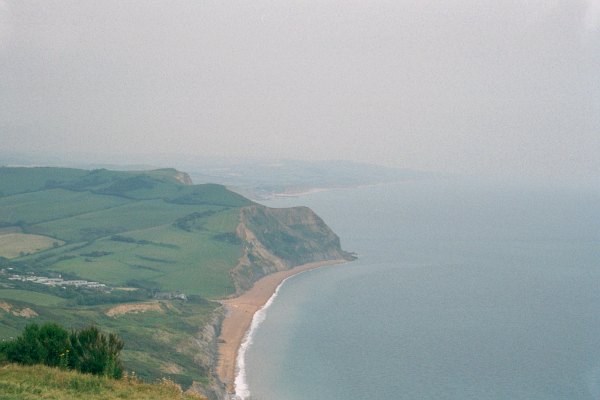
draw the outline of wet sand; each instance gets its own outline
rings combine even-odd
[[[234,393],[234,384],[236,373],[236,362],[238,351],[246,333],[250,327],[254,315],[270,298],[284,279],[301,272],[325,266],[347,262],[347,260],[336,260],[317,262],[301,265],[288,270],[274,273],[266,276],[257,281],[252,288],[238,297],[221,301],[227,310],[227,314],[222,324],[219,340],[219,362],[217,368],[217,373],[221,381],[226,384],[228,393]]]

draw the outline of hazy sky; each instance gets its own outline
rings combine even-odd
[[[306,159],[344,159],[431,170],[537,176],[583,177],[600,176],[600,0],[505,0],[287,1],[281,0],[263,1],[100,1],[0,0],[0,142],[2,151],[79,152],[109,154],[145,153],[175,153]]]

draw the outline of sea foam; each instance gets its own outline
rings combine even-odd
[[[246,378],[246,370],[245,359],[246,351],[253,342],[253,338],[258,328],[266,318],[267,311],[274,301],[278,294],[281,287],[288,279],[301,273],[301,272],[286,278],[278,285],[274,293],[269,299],[253,316],[250,328],[246,333],[238,351],[237,359],[236,362],[237,372],[234,383],[235,387],[235,400],[250,400],[250,392]]]

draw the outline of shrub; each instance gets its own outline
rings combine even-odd
[[[106,376],[114,378],[121,378],[123,371],[123,366],[120,359],[120,353],[124,346],[123,341],[118,336],[111,333],[107,335],[101,332],[97,327],[93,326],[76,331],[69,332],[59,325],[54,323],[46,323],[40,327],[36,324],[28,324],[21,335],[12,341],[5,342],[0,345],[0,359],[25,365],[44,364],[49,366],[73,369],[86,373]]]
[[[112,333],[107,335],[103,334],[97,327],[93,326],[77,331],[73,331],[70,336],[70,341],[72,349],[70,362],[69,366],[82,372],[98,375],[103,375],[115,378],[121,378],[123,371],[123,367],[119,358],[120,351],[123,349],[124,344],[122,340]]]

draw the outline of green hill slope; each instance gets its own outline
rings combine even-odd
[[[187,174],[171,169],[144,171],[81,170],[56,168],[0,168],[0,338],[14,336],[32,319],[38,322],[50,320],[75,328],[94,323],[118,333],[126,343],[123,358],[126,368],[149,380],[165,376],[186,387],[193,386],[200,389],[216,385],[212,372],[220,314],[220,304],[214,301],[245,290],[257,279],[269,273],[311,261],[352,258],[341,250],[338,237],[307,207],[272,211],[218,185],[211,184],[193,185]]]
[[[50,241],[45,252],[23,251],[18,261],[19,267],[35,273],[52,272],[88,280],[99,281],[114,286],[126,286],[134,281],[134,285],[181,291],[206,297],[219,297],[232,290],[227,274],[219,274],[235,264],[240,251],[231,244],[219,239],[219,235],[235,232],[239,207],[253,203],[219,185],[185,185],[177,178],[182,175],[173,169],[144,172],[120,172],[99,170],[83,173],[78,170],[38,168],[0,168],[0,191],[13,193],[0,198],[0,227],[21,234],[22,241],[30,243],[34,235],[46,237]],[[182,223],[193,219],[196,229],[182,229]],[[31,181],[30,185],[16,185],[17,176],[20,181]],[[10,252],[0,253],[8,258]],[[27,192],[15,193],[26,188]],[[202,282],[194,282],[200,276]]]

